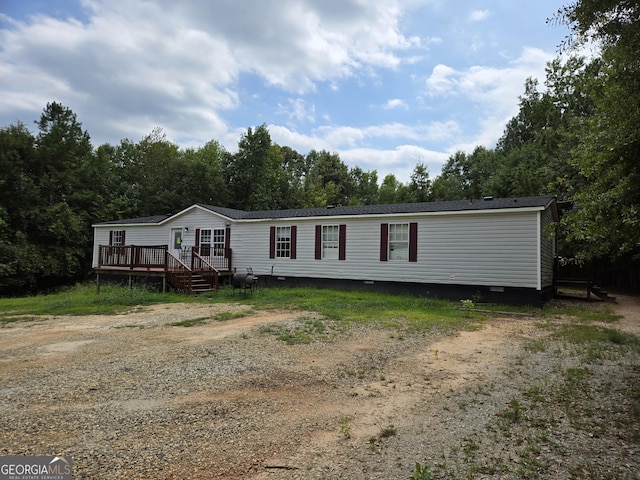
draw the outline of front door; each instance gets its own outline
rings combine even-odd
[[[183,246],[183,232],[182,228],[171,229],[171,245],[170,249],[172,254],[178,258],[182,260],[185,252]]]

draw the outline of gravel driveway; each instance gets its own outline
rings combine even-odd
[[[230,304],[168,304],[144,308],[119,316],[55,317],[14,323],[0,329],[0,455],[72,455],[75,479],[390,479],[427,478],[640,478],[640,406],[640,349],[626,345],[607,346],[596,359],[587,357],[589,345],[568,345],[554,339],[552,332],[572,319],[558,318],[547,321],[530,317],[497,318],[485,322],[477,329],[456,334],[404,335],[370,327],[339,331],[324,319],[327,332],[309,344],[289,345],[275,336],[273,331],[294,330],[315,317],[310,312],[247,312],[246,316],[224,321],[213,320],[222,312],[242,313],[242,306]],[[640,303],[636,297],[620,297],[614,306],[625,318],[605,327],[640,335]],[[199,319],[199,324],[189,327],[172,325],[188,319]]]

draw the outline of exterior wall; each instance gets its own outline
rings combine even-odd
[[[126,234],[125,244],[130,245],[168,245],[171,250],[172,243],[171,233],[173,228],[183,228],[183,247],[190,247],[195,245],[196,228],[205,229],[225,228],[226,223],[225,219],[205,210],[198,208],[193,208],[180,215],[174,217],[161,225],[102,225],[94,228],[93,268],[98,268],[99,245],[109,245],[109,231],[114,230],[125,230]]]
[[[250,267],[259,275],[306,277],[368,281],[382,281],[510,287],[538,288],[538,211],[515,212],[420,215],[411,215],[399,217],[314,219],[304,219],[242,223],[235,224],[232,228],[231,244],[235,267],[242,269]],[[418,222],[418,261],[380,261],[380,223],[405,223]],[[315,228],[316,224],[329,225],[346,224],[346,260],[314,260]],[[295,260],[269,257],[269,227],[275,226],[297,225],[297,256]]]
[[[552,285],[554,245],[545,226],[553,221],[551,211],[526,210],[427,214],[368,217],[346,217],[234,222],[197,206],[186,210],[160,225],[104,225],[95,227],[93,266],[98,267],[98,245],[108,245],[110,230],[125,230],[127,245],[172,245],[171,232],[173,228],[183,228],[183,246],[194,246],[196,228],[224,228],[231,222],[231,246],[233,253],[233,267],[242,270],[251,267],[257,275],[271,275],[278,277],[309,278],[352,281],[367,284],[371,282],[390,282],[437,285],[483,286],[499,293],[502,289],[515,288],[540,290]],[[380,231],[382,223],[413,223],[418,223],[417,242],[417,261],[380,261]],[[345,260],[331,259],[315,260],[315,225],[346,225]],[[297,259],[269,258],[270,226],[297,226]]]
[[[548,209],[540,213],[541,222],[540,241],[540,246],[541,258],[540,262],[541,278],[541,287],[542,289],[553,286],[553,269],[555,253],[555,232],[553,228],[553,215],[551,209]]]

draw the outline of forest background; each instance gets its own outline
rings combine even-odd
[[[102,221],[174,213],[197,202],[245,210],[257,210],[453,200],[472,198],[556,195],[563,207],[559,231],[560,254],[591,264],[604,284],[633,291],[640,291],[640,55],[640,6],[636,0],[578,0],[559,10],[549,21],[568,24],[572,33],[559,48],[559,56],[547,65],[545,80],[527,79],[516,116],[509,121],[495,148],[476,147],[472,152],[455,152],[434,179],[424,164],[417,164],[407,184],[388,174],[380,180],[377,172],[348,167],[336,153],[312,150],[306,155],[272,142],[266,125],[249,128],[240,140],[237,153],[229,153],[215,139],[198,148],[182,149],[168,140],[159,127],[137,143],[124,138],[118,145],[104,144],[96,148],[72,110],[54,101],[45,106],[34,136],[22,121],[0,129],[0,295],[15,295],[42,291],[83,280],[91,274],[92,224]],[[576,53],[585,45],[591,46],[589,58]]]

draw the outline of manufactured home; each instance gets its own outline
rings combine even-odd
[[[191,292],[214,290],[234,271],[252,270],[261,281],[272,285],[313,286],[401,292],[452,299],[479,298],[494,302],[539,304],[552,294],[555,247],[555,226],[558,220],[555,196],[496,199],[489,197],[475,200],[260,211],[245,211],[200,204],[196,204],[173,214],[98,223],[94,225],[93,267],[97,275],[118,274],[134,278],[140,275],[162,277],[164,285]]]

